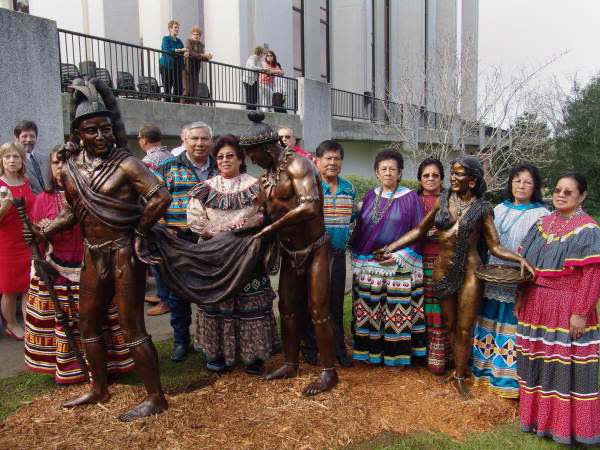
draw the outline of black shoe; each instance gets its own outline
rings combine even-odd
[[[312,365],[317,365],[317,354],[312,352],[304,352],[303,355],[303,359],[305,363]]]
[[[176,345],[175,345],[172,352],[170,356],[171,360],[177,362],[181,362],[185,360],[186,359],[187,351],[187,346],[181,345],[182,344],[178,344]]]
[[[251,363],[251,364],[247,365],[246,369],[246,373],[250,375],[257,376],[262,375],[263,371],[263,361],[261,360],[256,360]]]
[[[352,367],[353,364],[351,358],[349,358],[347,354],[344,352],[345,353],[338,354],[336,357],[339,364],[344,367]]]

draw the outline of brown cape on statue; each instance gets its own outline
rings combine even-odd
[[[106,352],[102,326],[107,306],[113,297],[118,306],[120,323],[129,349],[147,392],[146,398],[134,408],[118,417],[123,421],[130,421],[165,411],[168,406],[161,387],[156,349],[145,329],[143,307],[144,303],[146,264],[159,262],[148,250],[148,233],[171,202],[171,197],[164,187],[142,162],[126,150],[126,135],[115,98],[109,88],[100,80],[93,78],[88,81],[74,80],[73,85],[71,140],[58,154],[63,163],[60,176],[68,205],[54,221],[41,229],[33,225],[31,232],[40,241],[79,222],[84,236],[84,257],[81,268],[79,324],[82,342],[92,375],[90,391],[65,403],[64,407],[106,402],[109,398],[106,365]],[[25,231],[26,242],[33,237]]]

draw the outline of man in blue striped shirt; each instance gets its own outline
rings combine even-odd
[[[330,298],[329,303],[336,343],[336,358],[341,365],[347,367],[352,365],[351,359],[347,356],[344,340],[343,317],[343,306],[345,289],[346,269],[346,262],[345,251],[349,238],[351,225],[354,221],[357,215],[356,191],[352,183],[339,176],[341,171],[344,154],[343,148],[337,141],[327,140],[319,144],[316,151],[318,169],[321,175],[324,195],[324,210],[325,228],[330,238],[332,249],[330,256]],[[302,337],[303,342],[302,351],[306,362],[316,364],[316,344],[310,316],[307,311],[303,316]]]
[[[212,155],[212,130],[205,122],[195,122],[190,124],[184,139],[185,151],[178,156],[166,160],[158,167],[154,173],[165,185],[172,198],[172,202],[163,215],[163,219],[170,233],[191,242],[196,242],[197,238],[189,228],[187,221],[187,206],[189,199],[189,192],[195,185],[208,179],[218,174],[217,166]],[[171,291],[167,300],[171,315],[171,325],[174,331],[174,347],[170,357],[174,361],[183,361],[186,356],[190,341],[189,329],[191,322],[191,307],[189,301],[181,299]]]

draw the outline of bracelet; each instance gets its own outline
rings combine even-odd
[[[153,187],[147,194],[143,196],[146,201],[151,197],[160,189],[165,185],[163,183],[159,183]]]
[[[45,239],[47,240],[49,239],[46,233],[46,226],[44,226],[40,228],[40,232]]]

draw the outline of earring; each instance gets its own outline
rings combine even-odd
[[[84,144],[83,140],[80,140],[79,145],[81,148],[84,148]]]

